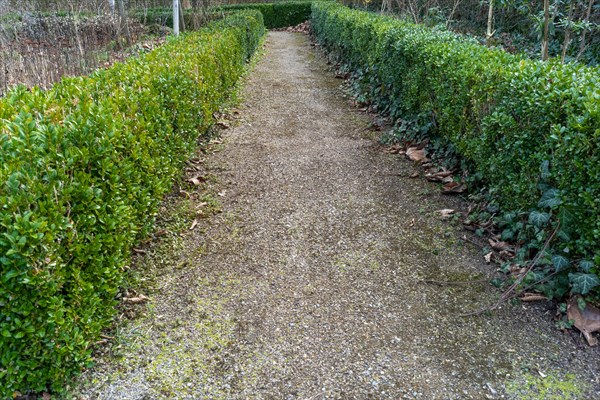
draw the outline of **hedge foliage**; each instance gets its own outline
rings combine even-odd
[[[311,1],[281,1],[272,3],[250,3],[228,4],[209,8],[208,10],[202,9],[192,9],[184,10],[184,20],[187,27],[194,26],[196,17],[201,14],[205,18],[211,19],[220,14],[243,10],[259,10],[263,15],[264,24],[267,29],[277,29],[296,25],[309,19],[311,14]],[[165,25],[171,27],[173,26],[173,13],[172,8],[152,8],[148,10],[136,12],[134,15],[140,22],[147,24],[154,24]]]
[[[0,101],[0,346],[0,398],[11,398],[15,392],[57,390],[90,360],[91,346],[103,329],[111,324],[117,302],[115,296],[123,280],[133,244],[151,227],[155,213],[163,195],[169,190],[197,139],[212,123],[212,115],[223,102],[243,71],[245,63],[257,47],[264,30],[262,15],[254,10],[235,14],[193,33],[171,40],[159,49],[85,77],[64,79],[50,90],[17,88]]]
[[[513,239],[520,243],[522,253],[536,254],[553,231],[557,231],[552,248],[540,261],[544,267],[534,279],[553,275],[555,288],[546,287],[550,295],[559,296],[564,288],[573,292],[586,293],[600,285],[598,275],[600,263],[600,70],[573,63],[563,65],[556,61],[542,62],[511,55],[498,49],[484,47],[466,38],[444,30],[417,25],[389,17],[351,9],[334,3],[318,2],[313,4],[311,21],[316,37],[326,49],[355,72],[366,100],[373,102],[396,119],[427,115],[434,128],[434,134],[444,139],[476,171],[469,171],[484,181],[491,195],[503,209],[516,212],[505,214],[503,239]],[[518,230],[526,232],[531,241],[527,245],[511,235]]]
[[[284,1],[286,2],[263,3],[245,3],[225,5],[221,6],[216,10],[229,11],[247,9],[259,10],[263,15],[265,26],[269,29],[277,29],[297,25],[309,19],[311,15],[311,1]]]

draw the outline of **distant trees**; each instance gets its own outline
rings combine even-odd
[[[345,4],[398,14],[414,22],[444,26],[455,31],[472,33],[484,38],[489,45],[503,45],[508,51],[525,51],[533,56],[545,59],[551,56],[561,57],[563,61],[579,60],[592,64],[600,64],[600,0],[344,0]]]

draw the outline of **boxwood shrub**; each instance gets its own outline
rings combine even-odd
[[[389,17],[351,9],[332,2],[315,2],[312,8],[312,26],[318,41],[336,58],[356,75],[363,97],[396,119],[430,115],[434,133],[451,145],[465,162],[474,167],[471,173],[482,178],[491,197],[505,210],[503,239],[514,239],[520,247],[521,255],[534,254],[542,248],[545,241],[556,231],[550,250],[540,258],[540,269],[528,280],[532,282],[552,276],[554,280],[546,280],[542,289],[557,297],[569,290],[585,294],[600,286],[598,275],[600,261],[600,70],[573,63],[563,65],[556,61],[542,62],[508,54],[501,50],[482,46],[467,38],[444,30],[417,25]],[[527,231],[528,244],[511,234],[516,230]]]
[[[194,14],[200,11],[209,19],[217,15],[234,11],[247,10],[259,10],[263,15],[264,24],[267,29],[277,29],[296,25],[309,19],[311,14],[311,1],[281,1],[272,3],[249,3],[227,4],[209,8],[208,10],[202,10],[194,9],[184,10],[184,15],[186,27],[194,26]],[[173,15],[172,8],[153,8],[143,11],[138,11],[133,14],[136,19],[145,24],[157,24],[172,27],[173,23]]]
[[[309,19],[311,15],[311,1],[283,1],[285,2],[263,3],[246,3],[223,5],[215,10],[228,11],[247,9],[259,10],[263,15],[266,28],[271,29],[277,29],[297,25]]]
[[[162,196],[168,191],[199,136],[212,124],[212,115],[227,97],[264,32],[262,15],[256,11],[245,11],[227,17],[196,32],[173,39],[159,49],[85,77],[64,79],[50,90],[16,88],[0,101],[0,349],[0,398],[12,398],[17,392],[58,390],[90,360],[91,346],[104,328],[110,325],[115,312],[117,290],[123,281],[132,246],[149,229]]]

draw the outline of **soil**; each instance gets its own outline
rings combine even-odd
[[[383,151],[371,126],[371,117],[348,104],[337,79],[303,33],[269,32],[265,53],[246,81],[243,102],[234,127],[224,131],[222,150],[206,157],[205,171],[213,176],[211,189],[220,203],[221,212],[200,220],[194,230],[185,229],[177,238],[149,248],[143,262],[155,275],[155,290],[141,317],[121,326],[108,356],[100,357],[98,366],[85,374],[76,392],[81,399],[489,399],[502,398],[587,399],[600,397],[599,350],[587,346],[577,333],[563,333],[554,326],[555,307],[551,303],[507,304],[495,312],[477,316],[460,316],[494,303],[501,293],[487,283],[495,268],[485,263],[481,250],[462,238],[465,233],[458,224],[443,220],[437,210],[466,208],[461,200],[440,194],[439,186],[410,176],[420,167]],[[185,201],[194,209],[205,207],[207,196]],[[186,226],[195,218],[187,215]]]

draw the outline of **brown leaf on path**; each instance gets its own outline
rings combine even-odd
[[[484,254],[484,258],[487,264],[491,263],[493,255],[493,252],[490,252],[485,255]]]
[[[454,215],[455,211],[454,209],[440,209],[442,210],[437,210],[437,213],[439,213],[443,219],[447,219]]]
[[[200,185],[202,182],[206,182],[206,178],[203,176],[197,176],[186,180],[186,182],[188,182],[193,184],[196,186]]]
[[[466,186],[463,184],[456,182],[451,182],[444,185],[443,185],[442,189],[442,193],[447,194],[455,194],[464,192],[466,190]]]
[[[509,244],[503,241],[499,241],[491,239],[489,239],[488,242],[490,245],[492,249],[499,251],[505,250],[509,248],[510,247]]]
[[[592,332],[600,331],[600,309],[597,308],[587,303],[584,310],[579,309],[578,300],[579,296],[574,296],[567,302],[567,316],[568,320],[573,321],[573,325],[583,334],[590,346],[595,346],[598,344],[598,340],[592,336]]]
[[[548,300],[549,299],[545,296],[535,293],[530,293],[526,292],[525,294],[524,292],[520,298],[521,301],[525,302],[544,301]]]
[[[147,252],[146,250],[135,248],[134,248],[131,250],[135,253],[140,254],[146,254]]]
[[[453,176],[453,171],[443,170],[441,171],[427,174],[426,177],[429,181],[436,182],[441,182],[448,183],[453,181],[452,174]]]
[[[149,298],[142,294],[139,295],[135,297],[125,297],[124,296],[123,301],[131,304],[137,304],[145,302],[149,300]]]
[[[408,177],[412,179],[417,178],[421,175],[420,174],[417,170],[417,172],[414,172]]]
[[[399,144],[395,144],[385,149],[384,150],[385,153],[394,154],[399,154],[399,153],[404,151],[403,147]]]
[[[416,147],[408,147],[406,151],[406,155],[409,159],[413,161],[420,162],[424,161],[426,158],[425,153],[423,149],[419,149]]]
[[[219,121],[217,122],[217,126],[218,126],[223,129],[229,129],[230,127],[228,123],[224,121]]]

